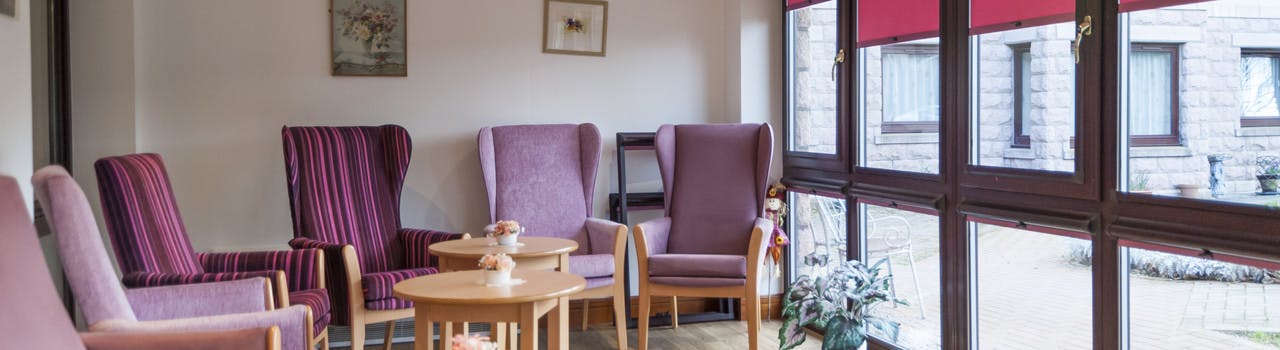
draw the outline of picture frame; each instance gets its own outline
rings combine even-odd
[[[595,56],[603,57],[606,53],[607,33],[608,2],[599,0],[544,0],[543,53]]]
[[[0,15],[3,15],[11,17],[16,17],[16,7],[15,0],[0,0]]]
[[[332,76],[385,76],[402,77],[407,76],[407,0],[330,0],[330,52],[331,72]]]

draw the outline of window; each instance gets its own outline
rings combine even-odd
[[[788,12],[788,20],[790,64],[789,73],[791,101],[790,110],[790,127],[797,131],[788,135],[788,150],[795,152],[833,155],[838,153],[839,146],[837,141],[839,137],[838,85],[832,66],[833,59],[838,55],[838,1],[829,1]]]
[[[1022,44],[1012,46],[1014,70],[1014,99],[1015,109],[1013,138],[1011,147],[1018,148],[1030,148],[1030,137],[1028,131],[1029,126],[1027,120],[1031,114],[1031,102],[1032,92],[1030,83],[1032,58],[1030,44]]]
[[[936,45],[889,45],[882,49],[883,88],[882,95],[884,107],[882,133],[914,133],[937,132],[940,96],[936,83],[939,79],[939,57]]]
[[[1178,93],[1179,70],[1178,65],[1178,46],[1162,44],[1132,44],[1129,60],[1129,127],[1131,144],[1135,146],[1158,146],[1179,145],[1178,112],[1179,108]]]
[[[1280,126],[1280,94],[1280,50],[1256,50],[1242,49],[1241,64],[1241,126],[1245,127],[1264,126]]]

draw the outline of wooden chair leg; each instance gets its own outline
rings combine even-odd
[[[625,291],[620,287],[616,289],[613,298],[613,310],[617,341],[617,350],[627,350],[627,321],[625,318],[625,312],[626,302]]]
[[[639,312],[637,313],[638,321],[638,350],[647,350],[648,340],[648,331],[650,320],[650,306],[651,296],[648,294],[644,284],[641,284],[639,303]]]
[[[365,324],[361,323],[353,322],[351,326],[351,343],[350,350],[363,350],[365,339]]]
[[[395,329],[396,320],[390,320],[385,323],[385,330],[383,350],[391,350],[393,342]]]
[[[743,316],[747,321],[749,350],[758,350],[759,346],[759,338],[761,317],[760,312],[760,296],[753,290],[749,290],[743,301],[746,305],[746,315]]]
[[[582,318],[581,322],[582,330],[585,331],[588,326],[589,304],[590,299],[582,299]]]
[[[678,297],[672,295],[671,300],[672,307],[671,308],[671,315],[672,325],[673,329],[677,329],[679,324],[678,319],[679,312],[678,309]]]

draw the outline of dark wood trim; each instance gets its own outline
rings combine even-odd
[[[844,62],[835,66],[837,81],[836,153],[828,154],[795,151],[791,150],[789,131],[792,127],[794,112],[790,103],[787,103],[786,120],[781,132],[784,139],[783,164],[789,168],[804,168],[830,172],[849,173],[852,160],[851,128],[853,98],[856,88],[851,82],[852,74],[857,63],[852,43],[854,39],[849,33],[853,33],[851,20],[854,9],[853,0],[836,0],[838,10],[837,52],[844,49],[845,55]],[[783,39],[786,50],[782,81],[791,83],[793,59],[791,47],[794,43],[790,30],[792,11],[784,13]],[[787,96],[794,96],[791,84],[787,85]]]
[[[1023,69],[1030,69],[1022,63],[1024,57],[1030,55],[1031,43],[1010,45],[1012,53],[1013,73],[1014,111],[1014,118],[1013,122],[1014,126],[1011,144],[1013,148],[1030,148],[1030,136],[1025,133],[1025,118],[1030,117],[1023,114],[1023,103],[1029,103],[1029,96],[1025,96],[1023,92],[1024,85],[1023,82]]]
[[[1154,135],[1133,135],[1130,129],[1130,146],[1174,146],[1181,145],[1180,132],[1180,76],[1180,45],[1176,44],[1131,43],[1130,52],[1166,53],[1170,58],[1170,112],[1170,130],[1168,134]],[[1132,90],[1133,82],[1130,78],[1130,85]]]

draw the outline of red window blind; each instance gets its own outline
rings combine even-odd
[[[1042,0],[1038,1],[1018,0],[971,0],[970,34],[975,35],[1063,22],[1072,22],[1074,18],[1076,0]]]
[[[794,10],[818,4],[825,2],[830,0],[785,0],[787,10]]]
[[[1122,12],[1127,12],[1152,9],[1164,7],[1180,5],[1207,1],[1209,0],[1120,0],[1119,5],[1119,10]]]
[[[896,43],[939,36],[939,0],[857,0],[858,15],[858,47],[866,47]]]

